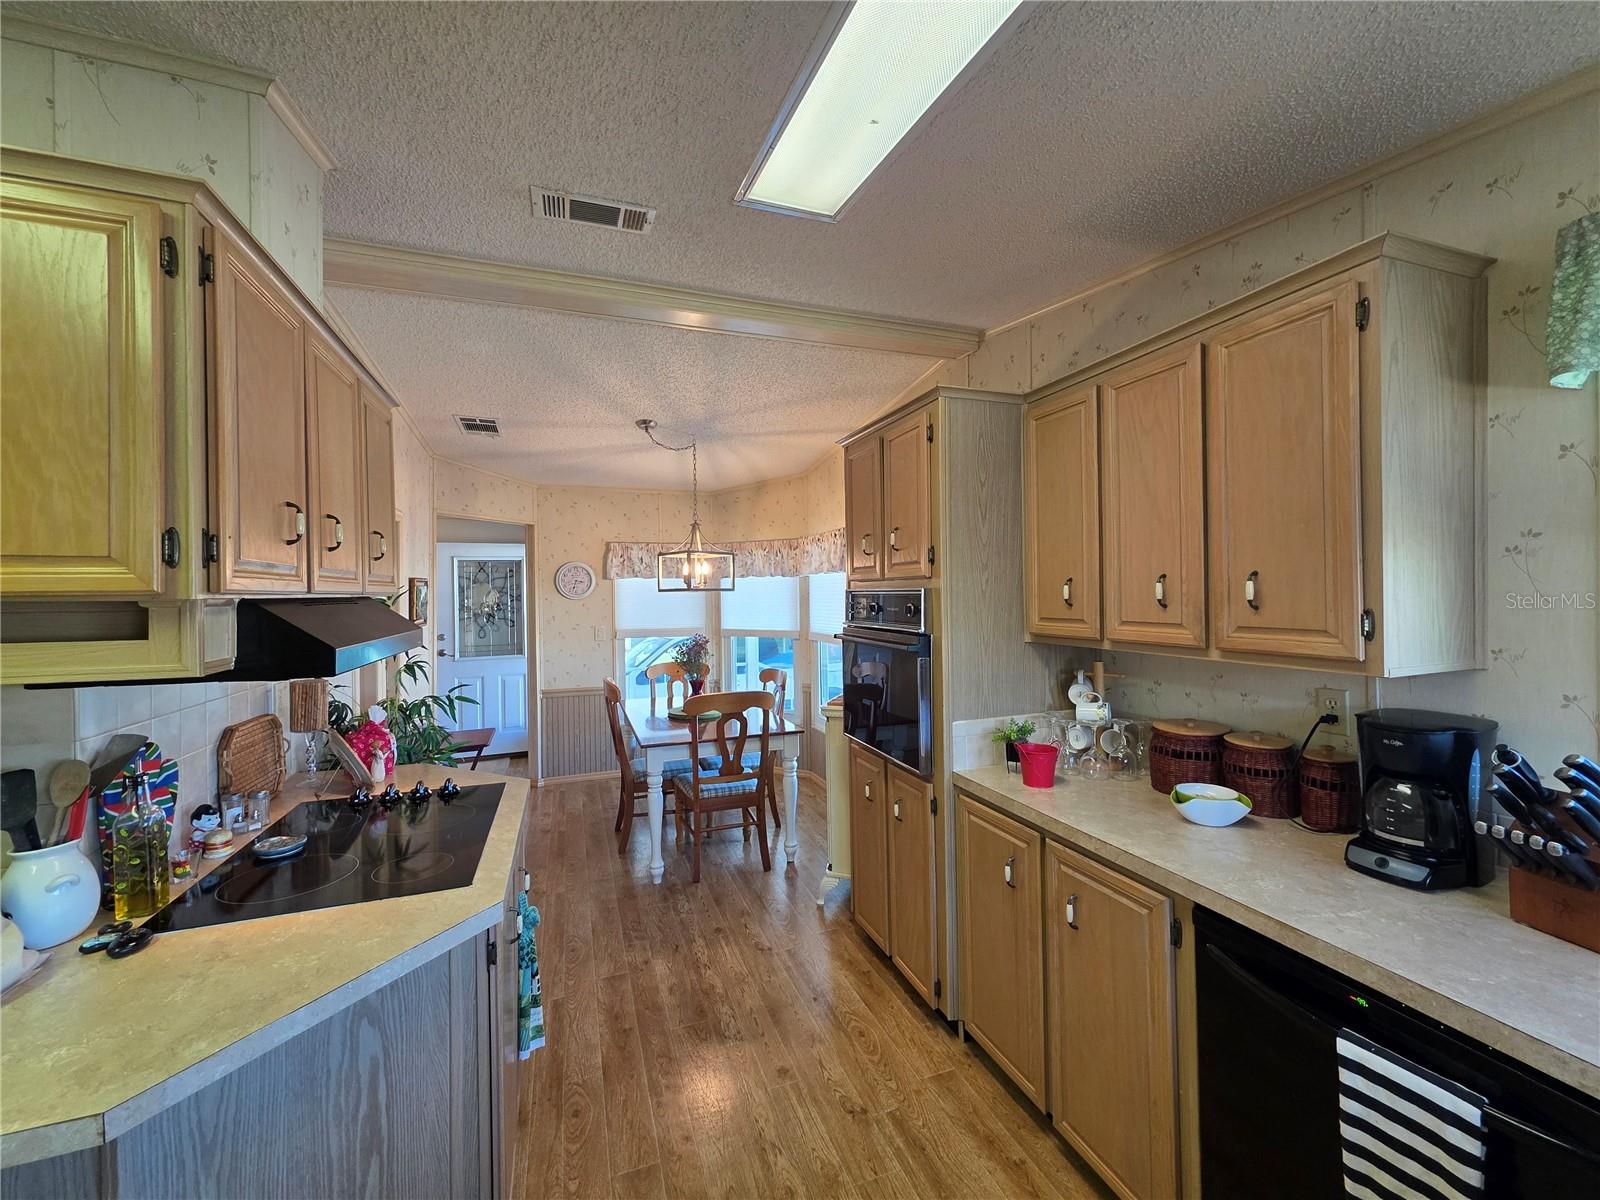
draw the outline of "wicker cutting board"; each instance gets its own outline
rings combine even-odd
[[[285,774],[288,745],[279,719],[272,715],[262,715],[229,727],[223,733],[218,744],[218,787],[221,794],[261,791],[276,792],[280,790]]]

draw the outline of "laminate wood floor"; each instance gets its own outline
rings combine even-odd
[[[647,833],[637,821],[628,855],[618,856],[613,833],[614,782],[556,784],[533,792],[529,844],[533,899],[543,915],[538,937],[548,1043],[525,1064],[511,1195],[517,1200],[557,1197],[1108,1197],[1112,1195],[983,1055],[927,1009],[850,919],[847,886],[836,886],[822,909],[814,902],[825,859],[825,809],[820,787],[801,781],[799,865],[763,874],[757,846],[731,831],[707,840],[701,884],[689,883],[689,858],[669,838],[663,885],[649,883]],[[487,770],[523,774],[526,768],[500,761]]]

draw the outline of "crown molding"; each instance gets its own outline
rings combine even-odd
[[[984,331],[986,339],[1027,324],[1055,310],[1076,303],[1093,293],[1152,271],[1246,233],[1353,188],[1364,186],[1423,160],[1584,95],[1600,90],[1600,65],[1582,69],[1546,87],[1527,94],[1505,106],[1396,153],[1356,169],[1330,181],[1116,273],[1097,280],[1028,313]]]
[[[325,172],[339,165],[324,142],[310,129],[301,111],[277,81],[264,73],[201,57],[180,54],[120,38],[96,34],[47,21],[7,14],[0,26],[0,37],[95,59],[108,60],[172,75],[177,75],[262,97],[316,164]]]
[[[324,244],[324,284],[623,319],[692,329],[942,358],[959,357],[976,349],[981,332],[972,328],[910,321],[557,271],[329,237]]]

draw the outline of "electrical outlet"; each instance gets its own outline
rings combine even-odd
[[[1315,689],[1315,703],[1318,716],[1330,714],[1336,718],[1337,724],[1321,726],[1323,733],[1349,746],[1353,742],[1354,732],[1351,711],[1349,690],[1322,687]]]

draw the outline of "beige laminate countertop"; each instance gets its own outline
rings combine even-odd
[[[1029,789],[1000,766],[954,773],[955,786],[1002,811],[1151,883],[1241,923],[1592,1096],[1600,1096],[1600,955],[1511,921],[1504,878],[1487,887],[1422,893],[1361,875],[1342,863],[1347,835],[1317,835],[1285,821],[1250,818],[1220,830],[1188,823],[1144,780],[1124,782],[1067,781],[1049,789]]]
[[[40,972],[5,995],[0,1008],[0,1161],[12,1165],[97,1145],[127,1130],[438,955],[499,923],[528,795],[528,781],[459,769],[400,767],[395,782],[409,788],[419,777],[435,787],[449,775],[464,783],[504,783],[506,787],[474,877],[467,887],[159,935],[141,953],[119,961],[76,953],[77,938],[57,948]],[[300,801],[316,794],[302,788]]]

